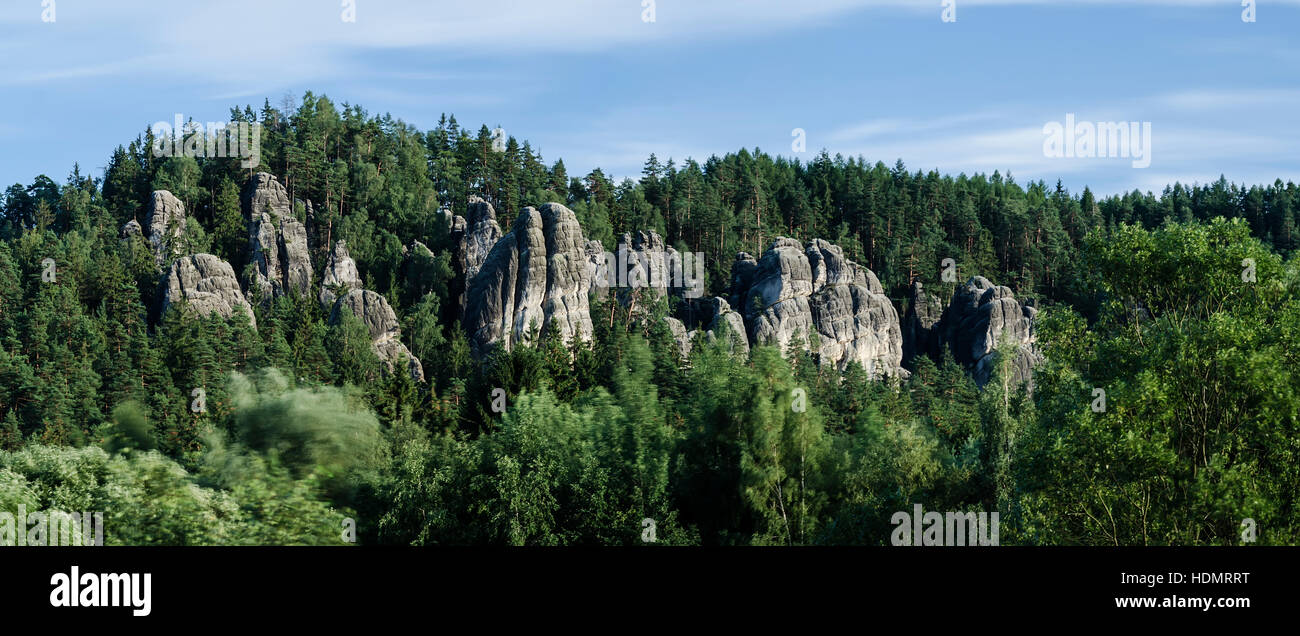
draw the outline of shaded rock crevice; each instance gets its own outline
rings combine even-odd
[[[1010,381],[1014,386],[1028,381],[1032,391],[1032,370],[1044,360],[1037,345],[1035,325],[1037,310],[1032,304],[1018,302],[1010,288],[996,285],[983,276],[975,276],[956,288],[948,305],[938,314],[938,299],[924,290],[919,282],[911,286],[905,330],[907,338],[909,364],[916,356],[925,355],[938,359],[945,348],[951,352],[955,360],[969,371],[978,386],[983,387],[993,376],[1000,346],[1011,346],[1015,356],[1010,365]]]

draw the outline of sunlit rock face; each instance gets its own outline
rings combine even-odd
[[[592,285],[592,270],[587,252],[588,245],[574,213],[562,204],[548,203],[537,209],[525,207],[512,227],[492,248],[474,278],[468,282],[463,323],[476,355],[484,355],[494,347],[510,348],[552,328],[565,341],[591,338],[592,330],[588,298]]]
[[[230,264],[211,254],[196,254],[175,259],[163,280],[162,312],[183,301],[187,308],[201,316],[215,314],[228,319],[241,311],[246,313],[252,326],[256,329],[256,321],[252,307],[245,298],[233,269]]]
[[[259,289],[273,297],[280,297],[294,290],[303,295],[310,294],[313,274],[305,225],[297,220],[293,213],[292,204],[284,187],[274,176],[267,173],[258,173],[249,179],[244,188],[242,202],[249,229],[249,253],[254,269],[253,279],[248,281],[250,289]]]
[[[340,295],[345,295],[351,290],[364,288],[356,262],[351,257],[345,241],[340,239],[334,245],[324,267],[321,283],[321,289],[318,297],[322,307],[328,311],[332,309],[334,304]]]
[[[353,289],[338,299],[331,313],[330,324],[337,324],[342,318],[343,310],[349,311],[365,325],[370,335],[372,349],[384,364],[388,373],[408,373],[415,382],[423,382],[425,378],[421,363],[401,341],[401,333],[396,314],[382,294],[362,289]]]
[[[751,344],[773,344],[785,352],[793,347],[813,351],[822,363],[844,371],[850,364],[859,364],[874,378],[908,375],[902,368],[902,334],[898,315],[873,272],[844,258],[841,248],[816,238],[804,245],[793,239],[779,237],[773,241],[760,260],[741,252],[733,265],[733,300],[743,315]]]
[[[165,269],[177,257],[185,253],[183,240],[186,228],[187,218],[184,204],[169,191],[161,190],[152,193],[147,209],[145,222],[143,229],[138,223],[132,228],[129,221],[122,233],[137,232],[142,229],[147,230],[146,236],[159,270]]]

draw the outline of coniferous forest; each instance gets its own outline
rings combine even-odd
[[[260,166],[242,167],[239,159],[157,155],[152,129],[112,151],[101,175],[73,166],[61,183],[43,174],[0,195],[0,509],[100,510],[108,545],[509,545],[645,545],[648,527],[658,545],[889,545],[897,511],[998,511],[1003,545],[1219,545],[1240,543],[1243,519],[1254,520],[1260,544],[1300,544],[1300,227],[1300,192],[1294,182],[1170,184],[1162,191],[1103,197],[1004,174],[944,175],[861,157],[817,154],[805,162],[746,148],[701,160],[647,156],[640,177],[620,179],[544,155],[527,142],[444,117],[431,131],[308,92],[296,107],[232,108],[231,121],[261,124]],[[485,313],[510,245],[546,222],[543,244],[554,250],[551,221],[571,211],[585,239],[612,253],[633,236],[704,257],[706,295],[756,317],[739,262],[782,265],[780,245],[831,245],[871,276],[875,308],[895,313],[902,366],[886,374],[856,363],[829,364],[821,344],[716,332],[690,322],[700,305],[677,294],[581,294],[590,329],[574,334],[538,319],[507,347],[467,327],[467,316]],[[948,335],[918,345],[966,293],[1032,318],[1032,371],[1007,337],[976,365]],[[211,299],[238,296],[249,311],[211,311]],[[268,274],[271,262],[303,265],[293,276]],[[490,237],[469,260],[464,235]],[[282,198],[288,212],[272,220],[266,211]]]

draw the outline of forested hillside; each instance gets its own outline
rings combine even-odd
[[[4,190],[0,212],[0,508],[103,510],[109,544],[339,544],[349,518],[362,544],[642,545],[645,518],[654,520],[657,544],[889,544],[892,515],[922,502],[927,510],[1000,511],[1003,544],[1238,544],[1243,518],[1258,522],[1260,543],[1300,542],[1300,377],[1300,279],[1295,258],[1300,198],[1295,183],[1171,185],[1162,192],[1106,197],[1001,175],[947,176],[823,153],[804,162],[746,149],[701,161],[648,157],[641,178],[616,181],[597,168],[580,175],[512,137],[495,149],[492,130],[463,128],[450,116],[429,131],[308,93],[294,111],[232,109],[232,120],[262,124],[261,165],[244,169],[237,158],[154,157],[151,132],[114,151],[101,177],[74,167],[62,185],[43,175]],[[454,219],[481,218],[489,205],[506,232],[532,208],[573,213],[584,237],[613,252],[625,233],[652,232],[678,251],[704,254],[708,296],[735,298],[737,252],[764,256],[781,236],[795,249],[832,244],[879,282],[878,304],[912,321],[920,282],[941,304],[1015,299],[1037,331],[1032,385],[1007,345],[974,366],[942,346],[902,358],[907,372],[877,374],[857,364],[827,366],[816,350],[698,337],[686,353],[664,318],[682,310],[673,296],[636,309],[618,296],[590,299],[591,334],[566,339],[549,330],[509,348],[482,349],[463,325],[467,296],[487,288],[466,273]],[[222,312],[195,311],[194,283],[216,285]],[[160,248],[148,221],[179,210],[180,225]],[[944,258],[956,262],[957,278],[942,277]]]

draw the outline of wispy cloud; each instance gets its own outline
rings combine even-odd
[[[1286,80],[1287,61],[1300,61],[1300,51],[1277,19],[1297,15],[1300,0],[1261,1],[1259,25],[1241,25],[1236,2],[1224,0],[958,0],[959,24],[940,24],[940,0],[657,0],[654,22],[645,22],[640,0],[357,0],[356,23],[344,22],[339,0],[228,0],[200,3],[147,0],[60,0],[57,24],[41,23],[39,1],[0,2],[0,87],[26,97],[0,107],[0,121],[21,122],[7,133],[55,136],[68,121],[100,121],[101,137],[45,147],[42,164],[0,158],[0,167],[16,178],[34,170],[60,173],[73,161],[88,163],[150,122],[180,112],[200,118],[221,117],[234,100],[254,103],[311,90],[429,127],[441,112],[455,112],[463,125],[500,125],[578,172],[601,166],[610,174],[636,176],[646,156],[705,159],[743,146],[788,154],[791,128],[807,129],[809,157],[818,149],[951,172],[1013,172],[1019,179],[1068,177],[1117,189],[1180,173],[1200,177],[1219,172],[1293,178],[1300,141],[1291,113],[1300,105],[1300,90]],[[1133,171],[1124,160],[1061,160],[1042,157],[1042,124],[1068,112],[1093,121],[1153,121],[1155,138],[1153,168]],[[1155,7],[1179,8],[1184,19],[1176,35],[1132,25],[1130,18]],[[1054,46],[1071,47],[1102,31],[1114,35],[1113,45],[1084,48],[1067,60]],[[1043,42],[1065,5],[1072,27]]]
[[[1263,106],[1276,106],[1287,105],[1300,107],[1300,89],[1198,89],[1178,92],[1160,96],[1156,102],[1174,108],[1188,110],[1221,110],[1247,107],[1256,108]]]

